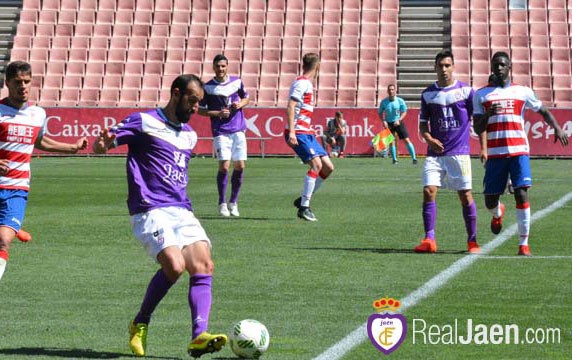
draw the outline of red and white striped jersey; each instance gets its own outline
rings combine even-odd
[[[288,97],[297,101],[294,117],[294,126],[296,134],[315,134],[315,132],[312,128],[311,124],[313,113],[314,96],[313,85],[310,79],[300,75],[291,85]],[[285,129],[289,129],[288,124],[287,124]]]
[[[0,159],[7,159],[10,161],[9,165],[10,171],[5,175],[0,177],[0,189],[19,189],[28,191],[30,186],[30,161],[36,140],[43,135],[46,124],[46,114],[43,108],[35,106],[27,106],[19,109],[9,106],[5,99],[0,102]]]
[[[510,84],[503,88],[499,87],[485,87],[477,90],[473,99],[474,115],[484,115],[487,110],[495,103],[500,104],[502,108],[500,112],[488,119],[488,123],[486,128],[487,136],[487,150],[488,156],[492,158],[517,156],[529,154],[529,144],[526,132],[524,120],[524,114],[526,107],[536,112],[540,110],[542,106],[542,102],[538,99],[532,89],[528,87],[512,84]]]

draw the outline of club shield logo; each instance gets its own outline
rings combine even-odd
[[[399,301],[391,298],[382,298],[373,302],[374,308],[379,312],[368,317],[367,328],[368,336],[373,345],[380,351],[386,355],[388,355],[397,349],[404,342],[407,332],[407,324],[406,319],[403,315],[394,313],[398,310],[400,305]]]

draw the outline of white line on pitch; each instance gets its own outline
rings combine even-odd
[[[481,255],[467,255],[458,260],[449,267],[438,274],[416,290],[401,299],[401,310],[404,311],[414,306],[437,291],[458,274],[468,268],[477,260],[488,254],[501,245],[517,233],[517,225],[513,224],[507,228],[497,236],[490,242],[481,247]],[[340,359],[352,349],[367,340],[367,323],[364,323],[341,340],[313,359],[316,360],[336,360]],[[572,191],[549,206],[535,213],[531,217],[531,224],[555,211],[563,206],[572,199]]]
[[[500,256],[488,255],[486,256],[478,256],[482,259],[491,260],[501,259],[506,260],[504,259],[515,260],[522,260],[526,261],[531,260],[539,260],[546,259],[550,260],[567,259],[572,259],[572,256],[532,256],[528,257],[524,256]]]

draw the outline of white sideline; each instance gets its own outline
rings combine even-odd
[[[438,274],[412,293],[401,299],[401,307],[402,311],[414,306],[427,297],[433,294],[449,281],[462,271],[466,269],[482,256],[478,255],[466,255]],[[316,360],[336,360],[341,358],[356,346],[367,340],[367,323],[364,323],[341,340],[313,359]],[[503,231],[490,242],[481,247],[481,255],[487,255],[505,242],[517,232],[517,224],[514,224]],[[535,213],[531,217],[531,224],[536,221],[541,219],[563,206],[572,199],[572,191],[549,206]]]

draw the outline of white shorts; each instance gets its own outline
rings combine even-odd
[[[226,161],[230,160],[235,161],[243,161],[247,160],[247,143],[245,134],[242,130],[235,133],[216,136],[213,140],[213,145],[216,151],[217,157],[220,161]]]
[[[211,247],[211,242],[199,221],[192,212],[184,208],[171,206],[171,207],[157,208],[145,213],[141,213],[131,216],[131,224],[133,232],[147,252],[154,260],[157,260],[157,255],[164,249],[171,246],[176,246],[180,249],[186,246],[199,241],[206,241]]]
[[[456,191],[472,189],[472,176],[470,155],[453,155],[451,156],[441,156],[437,157],[429,156],[424,160],[423,177],[423,186],[435,186],[450,189]]]

